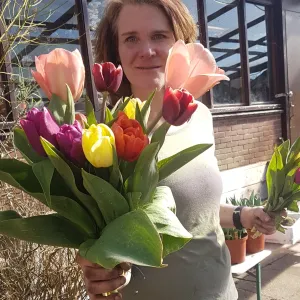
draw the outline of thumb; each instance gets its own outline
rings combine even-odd
[[[263,208],[258,207],[255,211],[254,213],[255,217],[259,219],[264,222],[269,222],[271,219],[269,215],[263,211]]]

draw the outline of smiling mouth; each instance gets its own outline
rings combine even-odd
[[[137,69],[142,70],[149,70],[158,69],[162,66],[152,66],[150,67],[136,67]]]

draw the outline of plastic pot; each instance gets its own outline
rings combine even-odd
[[[231,240],[225,240],[225,242],[229,250],[231,257],[231,264],[238,264],[244,262],[246,257],[246,244],[248,237],[248,235],[247,235],[241,239]]]
[[[265,236],[266,235],[262,234],[258,237],[254,239],[253,238],[254,232],[251,232],[251,230],[247,230],[248,234],[248,239],[246,243],[246,251],[247,253],[252,254],[257,253],[265,249]]]

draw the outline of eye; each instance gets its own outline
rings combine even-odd
[[[127,42],[132,43],[138,42],[136,41],[138,40],[137,37],[133,36],[130,36],[125,39],[126,44]]]
[[[157,34],[156,34],[151,38],[154,40],[159,40],[167,38],[167,36],[163,34],[159,33]]]

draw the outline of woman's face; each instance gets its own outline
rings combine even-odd
[[[119,57],[126,76],[131,84],[132,88],[151,90],[163,87],[164,83],[164,76],[165,66],[169,50],[175,42],[175,38],[172,30],[166,17],[162,11],[156,7],[151,5],[144,4],[140,5],[125,5],[121,11],[119,16],[117,25],[118,33],[118,45]]]

